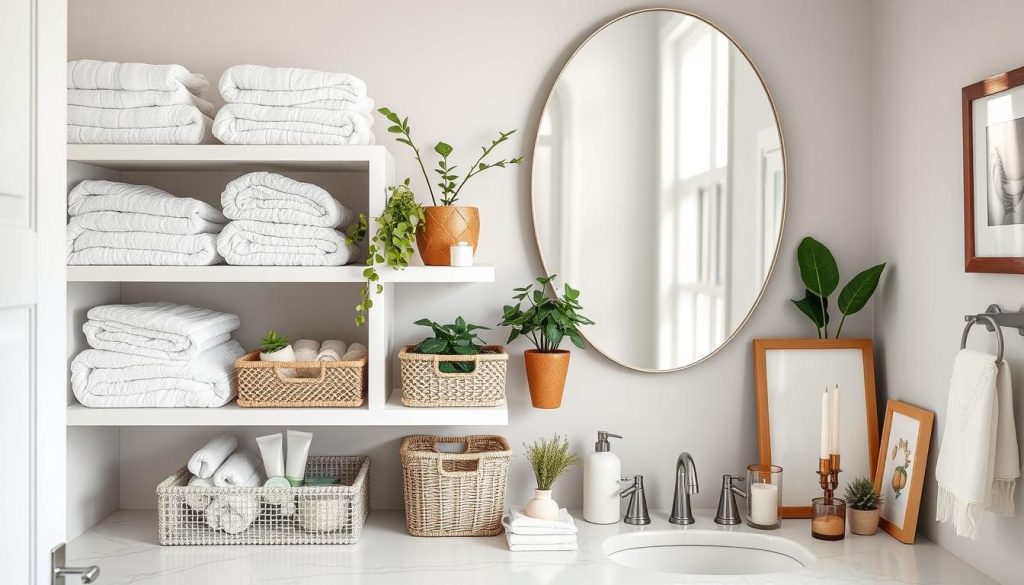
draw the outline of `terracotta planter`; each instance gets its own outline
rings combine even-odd
[[[450,206],[431,206],[424,208],[425,222],[423,228],[417,232],[417,247],[424,264],[434,266],[450,266],[450,248],[462,240],[472,245],[475,253],[479,238],[480,229],[479,210],[474,207]]]
[[[565,350],[557,350],[553,352],[541,352],[537,350],[528,350],[524,352],[528,382],[533,408],[553,409],[560,408],[570,359],[570,353]]]
[[[872,535],[876,533],[879,525],[880,513],[880,509],[870,510],[856,510],[852,508],[848,510],[850,530],[853,534],[864,535]]]

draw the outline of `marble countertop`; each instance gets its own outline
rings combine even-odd
[[[386,585],[479,584],[637,585],[650,583],[867,584],[992,585],[996,583],[934,543],[920,538],[916,545],[904,545],[882,532],[870,537],[850,535],[840,542],[827,542],[811,539],[808,520],[788,520],[772,534],[793,540],[810,550],[819,561],[797,572],[738,576],[687,576],[630,569],[611,561],[602,550],[602,542],[611,535],[640,531],[715,530],[760,532],[745,526],[725,527],[714,524],[710,511],[698,511],[696,525],[681,528],[668,523],[665,512],[652,512],[653,523],[643,528],[623,524],[600,526],[579,521],[579,550],[571,552],[508,552],[504,536],[485,538],[418,538],[407,535],[401,511],[372,511],[359,544],[344,546],[252,546],[162,547],[156,543],[156,513],[144,510],[121,510],[71,542],[67,550],[69,565],[97,564],[102,569],[98,585],[131,584],[135,585],[334,584]]]

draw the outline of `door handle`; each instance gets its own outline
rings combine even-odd
[[[63,543],[51,550],[51,585],[66,585],[65,577],[71,575],[79,575],[81,583],[87,584],[92,583],[99,577],[100,571],[99,566],[75,567],[64,567],[66,560],[65,544]]]

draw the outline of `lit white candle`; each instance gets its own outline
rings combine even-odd
[[[831,410],[830,433],[830,453],[835,454],[840,454],[840,441],[839,437],[840,423],[840,398],[838,385],[837,384],[831,392]]]
[[[778,510],[778,487],[769,483],[755,483],[750,486],[750,521],[761,526],[773,526],[779,521]]]
[[[829,455],[830,441],[830,432],[829,428],[830,418],[830,394],[826,388],[821,399],[821,419],[820,442],[820,448],[819,459],[827,459]]]

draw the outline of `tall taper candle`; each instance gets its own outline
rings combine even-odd
[[[831,392],[830,448],[830,454],[840,454],[840,441],[839,437],[840,423],[840,397],[838,384],[836,385]]]
[[[821,404],[821,419],[820,442],[820,459],[828,459],[830,446],[830,394],[827,389],[822,395]]]

